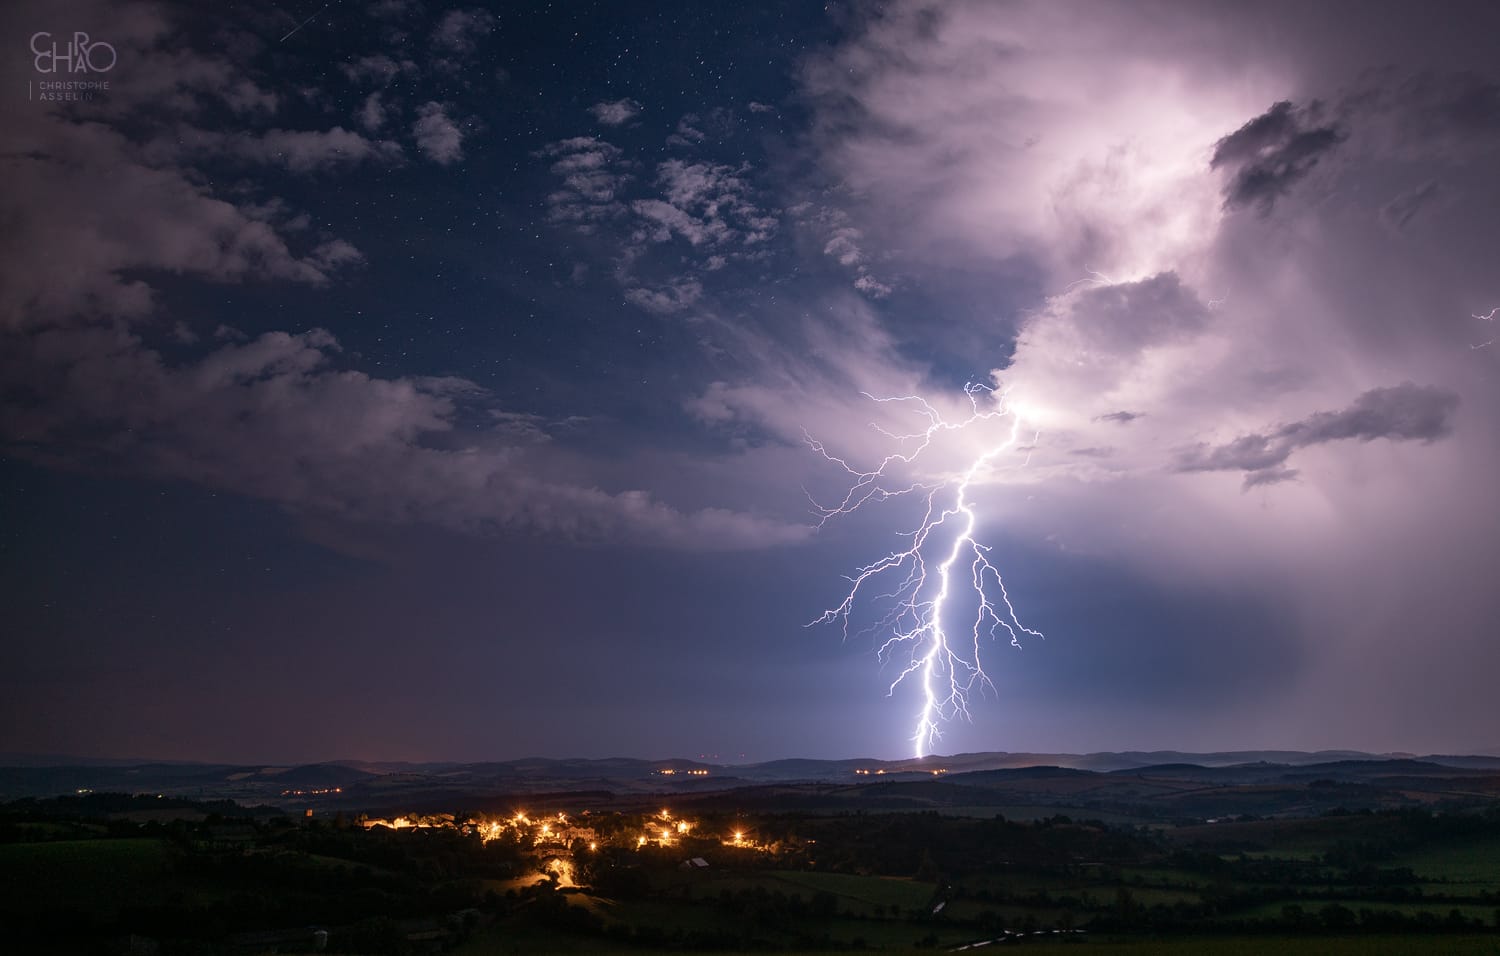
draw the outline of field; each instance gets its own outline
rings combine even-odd
[[[1487,839],[1453,842],[1424,848],[1401,856],[1396,862],[1411,869],[1420,877],[1437,881],[1464,884],[1476,888],[1483,888],[1493,891],[1500,889],[1500,838],[1492,837]]]
[[[122,909],[162,901],[173,893],[192,889],[171,877],[168,848],[163,841],[149,838],[103,839],[0,845],[0,913],[19,914],[39,911],[57,913],[76,909],[79,899],[89,900],[89,911],[108,919]]]
[[[1033,956],[1257,956],[1492,956],[1498,951],[1494,936],[1457,936],[1419,939],[1407,936],[1307,937],[1269,936],[1244,937],[1214,936],[1152,940],[1090,939],[1072,942],[1028,942],[1020,951]],[[453,951],[456,956],[526,956],[530,954],[598,954],[602,956],[639,956],[644,950],[631,945],[602,943],[594,937],[518,932],[507,929],[475,939]],[[934,951],[929,947],[883,950],[896,956],[927,956]],[[787,950],[783,956],[810,956],[823,950]],[[680,956],[710,956],[711,951],[683,951]],[[997,950],[992,946],[967,952],[983,953]]]
[[[118,797],[90,817],[87,802],[0,807],[0,916],[21,952],[94,952],[127,935],[163,941],[162,952],[308,952],[315,927],[327,933],[328,952],[406,954],[725,952],[939,951],[1022,939],[1030,953],[1368,954],[1500,952],[1500,810],[1452,814],[1415,810],[1143,827],[1057,815],[1031,820],[929,811],[755,813],[700,804],[702,816],[664,808],[508,817],[504,838],[481,839],[483,821],[444,812],[395,829],[384,822],[224,815],[187,807],[184,819],[139,821],[131,799]]]

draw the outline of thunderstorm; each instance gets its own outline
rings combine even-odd
[[[898,534],[907,544],[846,577],[851,586],[843,599],[811,624],[839,623],[847,640],[851,616],[876,580],[895,580],[894,589],[871,597],[895,602],[871,629],[887,636],[879,645],[878,658],[888,664],[900,656],[900,671],[887,689],[891,695],[909,679],[919,685],[920,706],[912,739],[918,759],[930,752],[941,735],[941,725],[956,718],[970,719],[969,698],[976,689],[995,689],[981,661],[982,644],[1006,631],[1011,645],[1020,648],[1022,635],[1041,638],[1045,635],[1021,623],[989,548],[975,537],[980,521],[969,489],[994,470],[1002,454],[1018,454],[1023,424],[1021,410],[1006,402],[1005,392],[972,383],[965,386],[971,413],[960,421],[947,421],[931,403],[917,395],[883,398],[861,393],[873,402],[909,406],[926,426],[902,435],[872,424],[895,448],[873,468],[865,471],[830,453],[822,441],[804,435],[811,450],[843,469],[852,481],[836,504],[826,505],[812,499],[820,527],[832,519],[889,499],[916,496],[923,502],[921,518],[913,529]],[[941,434],[966,431],[1001,419],[1009,419],[1001,440],[984,448],[956,473],[902,483],[895,473],[914,464]],[[959,592],[968,589],[976,606],[966,626],[957,634],[944,623]]]

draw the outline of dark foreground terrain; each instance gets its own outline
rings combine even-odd
[[[823,779],[744,781],[714,790],[714,773],[677,781],[692,766],[637,767],[665,784],[648,793],[649,777],[616,789],[517,787],[508,793],[443,782],[441,769],[397,769],[339,781],[334,765],[265,772],[234,780],[281,778],[277,798],[263,803],[147,791],[22,797],[0,807],[0,947],[5,953],[491,953],[932,950],[1018,945],[1036,953],[1500,953],[1500,775],[1489,758],[1359,759],[1320,762],[1138,765],[1106,770],[1038,766],[964,771],[962,757],[949,766],[800,768]],[[161,785],[153,770],[137,768],[136,779]]]

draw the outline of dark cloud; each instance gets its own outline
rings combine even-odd
[[[373,140],[339,126],[324,130],[296,130],[272,129],[259,132],[226,134],[215,131],[181,128],[172,142],[158,141],[151,144],[146,154],[155,164],[192,157],[226,157],[249,163],[279,166],[295,173],[311,173],[339,166],[353,166],[367,161],[388,164],[399,164],[403,154],[399,144],[386,140]]]
[[[1472,74],[1461,74],[1431,81],[1430,87],[1434,101],[1428,114],[1465,133],[1500,133],[1500,84],[1491,78]]]
[[[397,77],[414,75],[419,71],[415,62],[405,59],[398,61],[384,54],[373,54],[356,58],[340,65],[341,72],[353,83],[358,84],[367,83],[372,85],[389,86]]]
[[[431,34],[430,43],[433,49],[439,53],[459,59],[465,58],[474,53],[482,39],[494,30],[496,22],[495,17],[487,11],[480,9],[466,10],[456,9],[446,12]]]
[[[99,328],[55,329],[0,339],[0,380],[7,384],[0,406],[0,437],[20,456],[59,467],[90,468],[190,481],[282,505],[291,511],[397,524],[415,523],[481,533],[505,529],[542,532],[576,540],[622,537],[659,546],[728,549],[791,542],[807,534],[804,527],[713,508],[680,512],[641,490],[613,492],[565,480],[528,449],[538,444],[545,422],[490,409],[489,418],[509,427],[486,435],[458,430],[464,408],[488,405],[485,392],[462,377],[380,377],[336,366],[339,343],[325,330],[267,333],[249,341],[225,344],[195,361],[173,364],[129,332]]]
[[[1298,475],[1297,470],[1281,467],[1272,467],[1247,474],[1244,480],[1243,487],[1247,490],[1254,487],[1261,487],[1294,480]]]
[[[1217,142],[1211,162],[1212,168],[1229,168],[1234,174],[1225,191],[1225,204],[1234,207],[1256,204],[1265,212],[1297,182],[1306,177],[1319,160],[1347,137],[1347,132],[1335,125],[1322,123],[1322,106],[1317,100],[1300,109],[1288,101],[1280,101],[1264,113]]]
[[[1450,434],[1452,414],[1458,405],[1457,395],[1429,386],[1418,386],[1408,382],[1397,386],[1373,389],[1362,394],[1351,407],[1343,411],[1318,413],[1301,422],[1284,427],[1280,433],[1300,446],[1350,439],[1365,441],[1380,439],[1430,442]]]
[[[1140,418],[1145,417],[1143,413],[1121,410],[1098,416],[1095,421],[1109,422],[1121,424],[1127,424]]]
[[[13,149],[0,160],[7,187],[0,194],[0,217],[8,226],[0,243],[0,325],[15,327],[107,317],[137,318],[151,312],[157,293],[147,276],[169,273],[220,282],[265,278],[326,285],[337,266],[359,258],[347,240],[309,240],[267,221],[265,203],[231,201],[203,184],[210,177],[198,168],[196,151],[183,151],[178,122],[138,126],[135,139],[99,120],[70,121],[61,116],[32,113],[15,117],[7,126]],[[337,128],[320,132],[290,133],[278,130],[260,137],[214,136],[221,145],[247,159],[272,161],[276,143],[285,152],[274,161],[301,173],[375,148],[359,136]]]
[[[1094,347],[1117,353],[1129,353],[1149,345],[1177,340],[1196,332],[1205,325],[1210,315],[1208,308],[1173,272],[1165,272],[1140,281],[1105,285],[1082,292],[1073,308],[1073,323]]]
[[[1450,434],[1458,397],[1438,388],[1405,384],[1366,391],[1350,407],[1336,412],[1322,412],[1283,426],[1268,434],[1249,434],[1219,446],[1201,445],[1181,455],[1176,470],[1184,472],[1235,470],[1246,472],[1245,488],[1290,480],[1296,473],[1285,468],[1286,460],[1299,448],[1345,440],[1371,441],[1376,440],[1433,442]]]

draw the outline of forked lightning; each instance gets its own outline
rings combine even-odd
[[[908,404],[927,422],[924,429],[901,435],[873,425],[895,448],[872,470],[862,470],[829,453],[822,441],[805,436],[812,450],[844,469],[853,480],[836,505],[814,503],[820,526],[836,516],[849,514],[866,505],[904,496],[920,496],[926,503],[916,528],[900,534],[907,546],[857,570],[846,597],[812,623],[840,622],[847,639],[851,616],[862,597],[893,600],[894,605],[873,627],[887,636],[878,649],[883,663],[904,654],[900,674],[890,683],[890,694],[910,678],[920,684],[920,708],[913,737],[916,757],[925,756],[941,736],[940,725],[957,717],[969,718],[969,698],[976,687],[995,689],[981,662],[981,645],[1005,630],[1013,646],[1021,647],[1021,635],[1044,637],[1020,622],[998,568],[990,561],[990,548],[975,539],[979,519],[969,493],[972,486],[992,471],[1001,455],[1017,451],[1023,424],[1020,412],[1006,404],[1004,393],[976,383],[964,386],[973,411],[963,421],[949,422],[921,396],[877,398],[864,392],[866,398],[882,404]],[[914,479],[903,486],[894,471],[914,464],[940,434],[967,430],[1008,416],[1010,423],[1003,440],[974,457],[960,473],[928,480]],[[943,620],[957,591],[969,588],[977,605],[971,622],[956,640]],[[877,578],[896,579],[895,589],[878,595],[865,595]]]

